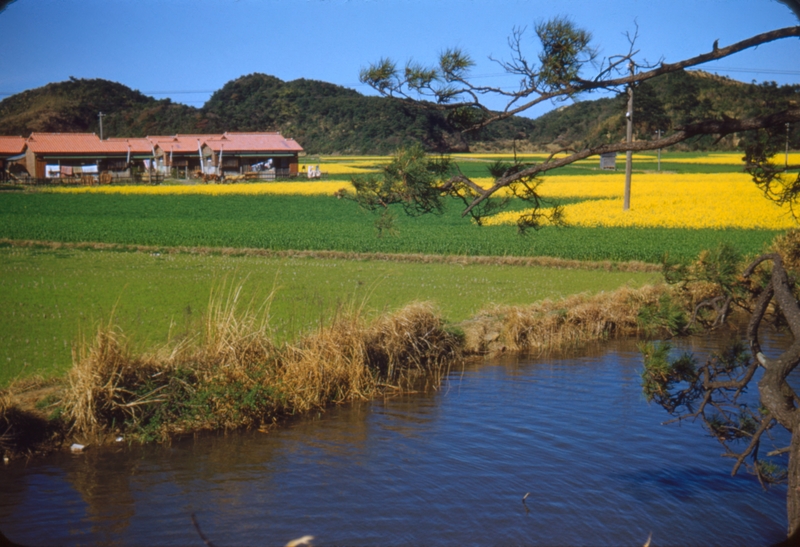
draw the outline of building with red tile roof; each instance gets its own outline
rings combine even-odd
[[[11,164],[24,159],[24,153],[26,145],[24,137],[19,136],[0,136],[0,180],[4,180],[8,177],[7,170]]]
[[[130,155],[132,146],[128,139],[100,140],[95,133],[32,133],[26,141],[26,162],[28,172],[36,178],[57,178],[63,176],[95,175],[103,171],[124,171],[131,160]],[[136,143],[138,150],[141,144]]]
[[[7,158],[5,157],[15,156],[23,153],[26,145],[26,139],[20,136],[0,136],[0,157]]]
[[[158,166],[164,170],[175,170],[177,174],[181,172],[188,178],[189,174],[201,169],[202,154],[201,150],[204,142],[211,138],[220,138],[221,134],[197,134],[191,135],[180,134],[172,136],[150,136],[146,138],[154,144],[153,154]]]
[[[180,134],[169,136],[150,136],[143,138],[111,138],[101,141],[95,133],[33,133],[26,139],[19,137],[0,137],[0,160],[6,156],[11,157],[24,155],[24,163],[30,176],[37,178],[67,177],[101,173],[107,171],[115,175],[129,175],[131,166],[138,164],[143,168],[154,167],[163,174],[172,171],[188,176],[196,170],[211,174],[221,173],[236,174],[252,171],[269,170],[274,175],[297,175],[298,155],[304,150],[297,142],[274,132],[227,132],[222,134]]]
[[[227,132],[217,138],[206,139],[203,151],[204,157],[213,165],[219,168],[222,174],[242,173],[265,168],[270,169],[275,169],[278,174],[294,176],[298,171],[298,157],[303,148],[293,139],[284,137],[278,132]]]

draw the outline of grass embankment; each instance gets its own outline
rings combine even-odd
[[[421,380],[443,372],[458,355],[460,345],[456,336],[446,331],[440,318],[423,304],[412,305],[367,324],[354,312],[338,315],[331,324],[291,344],[275,345],[267,324],[259,319],[260,314],[237,309],[237,290],[211,304],[204,334],[199,344],[180,343],[146,355],[131,355],[113,328],[100,328],[93,343],[80,356],[68,375],[69,383],[60,405],[73,432],[88,442],[110,433],[133,434],[141,440],[165,439],[173,434],[199,430],[271,425],[282,416],[322,408],[328,404],[370,398],[387,389],[408,390]]]
[[[65,438],[82,444],[102,442],[117,434],[138,441],[166,439],[175,434],[250,426],[269,427],[283,417],[322,408],[328,404],[371,398],[382,393],[402,393],[419,387],[423,380],[435,386],[465,351],[538,351],[576,346],[590,340],[638,333],[641,309],[656,306],[665,289],[648,286],[641,289],[625,288],[595,296],[584,295],[532,306],[496,308],[485,313],[479,320],[463,323],[463,333],[451,331],[428,304],[414,304],[367,323],[358,311],[337,314],[331,323],[291,343],[276,344],[261,313],[251,307],[239,308],[240,289],[232,290],[211,301],[201,339],[177,341],[146,353],[133,353],[114,325],[101,326],[93,340],[79,348],[66,385],[41,400],[40,409],[51,412],[48,421],[20,408],[11,390],[0,401],[0,450],[12,455],[61,443]]]
[[[366,320],[397,309],[412,301],[433,301],[451,324],[466,320],[490,305],[528,305],[544,299],[556,300],[573,293],[611,291],[622,286],[640,287],[661,278],[651,265],[632,264],[633,271],[612,270],[609,263],[580,265],[604,269],[576,269],[577,263],[554,263],[574,269],[557,269],[531,265],[525,260],[512,257],[492,259],[456,257],[405,256],[382,260],[285,256],[237,256],[203,253],[117,252],[8,246],[0,249],[0,366],[0,388],[14,379],[38,375],[48,377],[64,375],[72,364],[72,346],[83,337],[93,335],[96,325],[111,318],[128,335],[133,351],[141,352],[202,331],[209,295],[213,287],[227,278],[230,283],[245,280],[242,300],[261,302],[274,290],[268,317],[274,343],[296,340],[303,334],[327,324],[342,306],[359,306]]]
[[[517,265],[426,263],[186,254],[164,254],[8,247],[0,250],[4,304],[3,331],[13,333],[1,346],[10,352],[34,350],[35,364],[24,372],[66,373],[66,380],[56,380],[37,392],[42,382],[20,381],[0,396],[0,451],[15,454],[68,442],[93,443],[120,434],[130,440],[147,441],[198,430],[270,425],[284,417],[337,403],[414,389],[422,379],[435,384],[463,352],[505,351],[539,351],[551,345],[575,345],[594,338],[636,333],[638,307],[654,302],[658,289],[633,289],[660,276],[651,272],[552,269]],[[489,302],[530,303],[529,308],[493,306],[476,320],[453,326],[427,303],[400,308],[402,303],[434,295],[457,321],[472,316]],[[69,331],[80,330],[87,335],[63,365],[47,369],[47,346],[67,354],[72,347]],[[208,293],[226,277],[247,280],[237,292],[223,291],[208,303]],[[588,292],[583,296],[560,299],[578,288]],[[113,313],[113,323],[97,324]],[[29,411],[35,401],[39,411]]]

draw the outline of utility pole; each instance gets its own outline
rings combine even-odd
[[[632,150],[629,148],[626,152],[626,165],[625,184],[623,206],[623,211],[628,211],[630,207],[631,179],[632,169]],[[628,85],[628,100],[626,116],[627,120],[626,141],[629,147],[632,143],[633,123],[633,81]],[[634,77],[634,64],[632,60],[629,63],[630,76]]]
[[[785,168],[788,168],[789,143],[790,124],[791,123],[788,122],[787,121],[785,125],[786,129],[786,134],[785,155]]]
[[[660,172],[661,156],[661,148],[659,148],[657,152],[658,161],[657,166],[657,171]],[[660,138],[662,134],[662,130],[659,129],[656,131],[657,139],[661,139]]]
[[[103,122],[102,118],[106,115],[101,112],[99,112],[98,117],[99,117],[99,121],[100,139],[102,142],[103,138]]]

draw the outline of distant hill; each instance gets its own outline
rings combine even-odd
[[[749,84],[701,71],[681,71],[642,83],[634,90],[634,116],[635,138],[641,140],[654,138],[657,129],[667,133],[682,125],[702,119],[745,118],[800,104],[800,85],[779,86],[773,82]],[[530,141],[536,145],[580,146],[622,141],[625,134],[625,112],[627,108],[627,94],[613,98],[579,101],[552,111],[536,119],[534,129],[529,136]],[[738,136],[732,135],[717,142],[715,136],[707,136],[687,143],[682,146],[700,149],[734,149],[738,142]]]
[[[389,153],[401,145],[421,142],[431,151],[466,151],[475,139],[499,140],[510,139],[533,129],[533,121],[523,118],[504,121],[474,136],[464,136],[449,123],[444,114],[433,106],[390,98],[365,96],[353,90],[324,82],[302,79],[288,82],[263,74],[251,74],[229,82],[214,94],[202,108],[195,108],[146,96],[121,84],[99,79],[73,79],[16,94],[0,102],[0,135],[27,135],[34,131],[51,132],[80,131],[99,132],[98,112],[106,113],[103,122],[105,136],[138,137],[149,135],[208,133],[231,131],[278,131],[295,139],[310,153]]]
[[[0,101],[0,134],[28,136],[32,132],[99,132],[99,113],[104,112],[104,132],[106,136],[144,136],[149,132],[155,134],[174,133],[198,125],[200,118],[196,109],[187,106],[174,104],[167,100],[159,101],[118,83],[100,79],[71,79],[69,81],[49,84],[43,87],[22,92]]]
[[[433,105],[383,97],[365,96],[351,89],[324,82],[302,79],[286,82],[272,76],[255,73],[233,80],[214,93],[201,109],[147,96],[118,83],[97,79],[73,79],[20,93],[0,101],[0,135],[27,135],[33,132],[99,131],[98,112],[104,112],[104,135],[116,137],[237,131],[278,131],[297,140],[309,153],[389,153],[401,145],[420,141],[430,151],[465,151],[471,148],[507,150],[516,144],[520,149],[576,146],[621,141],[624,137],[625,97],[584,100],[557,109],[535,120],[517,117],[494,124],[476,134],[462,135],[442,112]],[[751,116],[779,106],[800,102],[800,85],[747,84],[697,71],[675,73],[642,84],[636,88],[634,118],[638,139],[651,138],[656,130],[668,131],[695,119]],[[689,144],[694,148],[734,148],[737,141],[735,135],[716,143],[710,136]]]

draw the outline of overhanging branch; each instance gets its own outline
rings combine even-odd
[[[709,52],[675,63],[662,63],[656,68],[630,76],[617,78],[580,80],[557,91],[535,94],[539,95],[530,101],[513,108],[509,108],[466,129],[462,132],[476,131],[497,121],[517,115],[543,102],[560,97],[567,97],[580,93],[599,89],[614,88],[644,81],[663,75],[724,58],[751,48],[781,39],[793,37],[800,37],[800,26],[793,26],[767,32],[754,36],[723,48],[715,47]],[[525,89],[517,93],[515,101],[520,97],[535,93],[535,89]],[[616,61],[617,65],[631,58],[629,54]]]
[[[638,152],[665,148],[700,135],[721,135],[767,128],[786,123],[794,123],[800,121],[800,109],[795,108],[765,116],[746,119],[706,120],[685,126],[669,136],[654,140],[634,142],[630,144],[624,143],[607,144],[582,150],[560,159],[548,161],[533,166],[508,176],[497,179],[494,184],[483,192],[463,211],[462,216],[467,215],[475,207],[501,189],[519,180],[532,178],[548,171],[569,165],[577,161],[605,153],[629,151]]]

